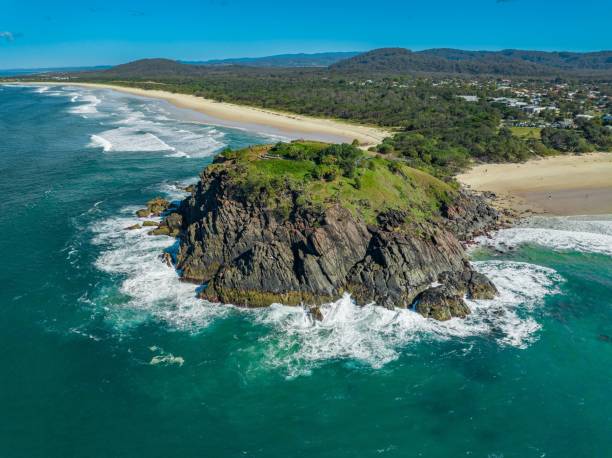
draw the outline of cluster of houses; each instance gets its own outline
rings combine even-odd
[[[493,95],[486,98],[488,102],[521,111],[526,115],[512,120],[507,120],[505,124],[520,127],[541,127],[574,128],[581,120],[590,120],[598,118],[606,125],[612,125],[612,117],[609,113],[612,105],[610,98],[595,87],[587,85],[577,86],[563,83],[559,84],[536,84],[532,82],[502,80],[489,83],[475,82],[471,85],[485,90],[488,94]],[[478,102],[483,96],[471,95],[459,95],[458,97],[468,102]],[[576,113],[579,109],[583,113]],[[568,109],[568,105],[573,108]]]

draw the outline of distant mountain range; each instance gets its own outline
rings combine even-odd
[[[414,52],[403,48],[382,48],[363,53],[351,52],[336,52],[309,54],[287,54],[255,58],[240,58],[204,61],[200,62],[188,61],[183,62],[160,58],[139,60],[109,68],[105,66],[84,68],[73,67],[69,68],[47,69],[11,70],[0,71],[0,76],[14,76],[44,73],[86,72],[95,77],[152,78],[193,78],[206,75],[212,72],[259,71],[303,68],[315,71],[320,68],[335,74],[395,74],[415,74],[484,75],[526,77],[581,76],[612,78],[612,51],[582,53],[511,50],[495,51],[469,51],[442,48]]]
[[[99,71],[112,68],[109,64],[105,66],[65,67],[38,68],[16,69],[0,69],[0,77],[6,77],[32,75],[50,73],[66,73],[86,71]]]
[[[106,76],[128,78],[144,78],[167,77],[195,77],[206,73],[208,67],[200,65],[191,65],[168,59],[158,58],[152,59],[143,59],[115,66],[98,74],[101,76]]]
[[[414,73],[512,76],[526,77],[576,75],[612,76],[612,51],[581,53],[510,50],[498,51],[467,51],[452,49],[436,49],[414,52],[401,48],[382,48],[363,53],[294,54],[266,57],[209,61],[204,63],[184,63],[163,59],[148,59],[117,66],[105,71],[106,74],[127,77],[168,77],[172,76],[191,77],[208,74],[212,71],[228,71],[242,67],[275,68],[306,68],[322,66],[326,62],[330,62],[327,67],[332,73],[349,74],[409,74]]]
[[[410,73],[417,72],[478,75],[537,76],[545,76],[570,73],[591,74],[612,73],[612,51],[581,53],[510,50],[496,51],[467,51],[452,49],[434,49],[415,52],[402,48],[384,48],[367,52],[338,62],[329,66],[332,71],[344,73]]]
[[[358,52],[326,52],[324,53],[318,53],[308,54],[304,53],[294,54],[284,54],[264,57],[250,58],[243,58],[221,59],[202,61],[183,61],[182,63],[194,65],[201,65],[220,66],[235,65],[261,67],[327,67],[339,61],[353,57],[361,53]]]

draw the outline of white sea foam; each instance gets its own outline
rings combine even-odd
[[[91,141],[89,145],[89,146],[94,147],[102,147],[105,152],[111,151],[113,147],[112,143],[106,139],[100,136],[96,135],[91,135]]]
[[[523,244],[531,244],[546,247],[558,251],[575,251],[585,253],[598,253],[612,255],[612,235],[608,233],[586,232],[571,230],[562,230],[538,227],[517,227],[498,231],[489,237],[479,237],[476,241],[482,245],[488,246],[501,251],[514,248]],[[608,230],[608,224],[590,224],[591,229],[595,227],[604,231]]]
[[[136,128],[123,127],[109,130],[91,136],[92,143],[89,145],[95,147],[103,146],[105,151],[124,152],[147,152],[170,151],[176,151],[176,149],[165,142],[155,135],[149,132],[144,132]]]
[[[75,107],[74,107],[69,110],[71,113],[83,115],[93,115],[99,113],[97,108],[99,104],[103,101],[95,95],[86,93],[87,94],[79,94],[75,96],[72,96],[71,101],[79,104]]]
[[[157,121],[142,111],[132,109],[127,106],[120,106],[112,109],[119,118],[111,124],[118,126],[95,135],[112,144],[112,151],[119,152],[152,152],[169,151],[168,157],[201,157],[210,155],[224,146],[221,140],[225,134],[211,127],[193,124],[193,130],[188,130],[182,127],[183,123],[177,122],[163,122]],[[98,142],[92,142],[89,146],[96,147],[100,146]]]
[[[229,312],[230,308],[210,306],[196,297],[195,286],[191,284],[180,282],[176,271],[165,264],[160,258],[160,254],[171,246],[173,241],[165,236],[150,236],[146,233],[152,228],[143,228],[135,230],[123,230],[140,221],[134,214],[138,207],[129,207],[122,210],[121,215],[103,220],[92,227],[94,234],[93,243],[102,247],[102,252],[94,264],[101,270],[122,277],[118,292],[127,298],[109,306],[105,304],[105,299],[101,299],[113,323],[120,327],[130,326],[151,318],[160,320],[175,328],[195,331],[206,327],[210,321]]]
[[[198,179],[196,176],[191,179],[186,180],[179,182],[166,182],[161,185],[159,189],[166,197],[169,201],[175,201],[182,200],[187,194],[184,189],[188,186],[197,183]]]
[[[174,365],[183,366],[185,361],[183,357],[179,356],[175,356],[171,353],[167,353],[160,349],[156,347],[151,347],[155,349],[151,351],[160,351],[160,354],[152,357],[149,363],[151,365]]]
[[[285,370],[289,376],[307,373],[314,367],[328,360],[346,359],[357,360],[374,368],[379,368],[398,358],[405,346],[417,341],[480,338],[491,339],[503,346],[526,348],[536,337],[540,326],[532,316],[535,308],[542,304],[544,296],[559,293],[562,279],[554,270],[526,263],[507,261],[482,261],[473,263],[474,268],[490,277],[501,293],[492,301],[467,301],[472,312],[467,319],[454,319],[444,322],[427,319],[410,310],[390,310],[373,305],[357,306],[348,294],[337,301],[322,306],[323,321],[315,321],[305,309],[275,304],[265,309],[245,310],[211,304],[196,298],[194,285],[180,282],[177,273],[160,260],[160,254],[173,243],[167,236],[147,236],[149,228],[123,230],[139,221],[133,214],[138,207],[124,208],[119,216],[104,220],[94,226],[94,243],[102,247],[102,253],[96,261],[98,269],[121,277],[119,291],[126,299],[110,301],[115,305],[106,305],[108,316],[118,327],[129,326],[151,318],[163,321],[170,327],[196,332],[206,327],[214,320],[232,313],[241,313],[267,329],[264,336],[253,342],[245,341],[245,346],[261,357],[253,359],[253,364]],[[170,198],[176,199],[186,195],[181,190],[184,184],[164,183],[160,189]]]
[[[169,154],[168,154],[164,157],[179,157],[190,158],[191,156],[181,151],[179,151]]]
[[[524,348],[533,340],[540,325],[525,313],[540,303],[545,295],[557,293],[561,278],[551,269],[524,263],[504,261],[487,261],[473,263],[476,269],[488,275],[500,290],[500,296],[491,301],[467,301],[472,313],[467,319],[454,319],[444,322],[427,319],[410,310],[390,310],[373,305],[362,307],[355,304],[348,295],[335,302],[323,305],[321,309],[324,319],[320,322],[313,320],[304,309],[276,304],[267,309],[254,311],[256,320],[271,327],[271,332],[258,342],[266,344],[265,363],[272,366],[288,368],[290,374],[295,375],[306,372],[319,362],[331,359],[347,358],[359,360],[375,368],[382,366],[398,357],[402,347],[411,342],[427,339],[441,340],[479,336],[493,338],[501,345]]]
[[[155,101],[139,101],[126,96],[95,90],[65,86],[53,86],[53,91],[47,86],[27,86],[42,94],[67,97],[74,106],[69,109],[69,113],[78,114],[84,117],[95,117],[101,119],[101,124],[106,126],[106,130],[91,136],[89,146],[96,148],[102,147],[104,151],[123,152],[168,152],[167,157],[187,158],[208,156],[224,147],[223,139],[225,133],[213,127],[197,123],[180,121],[168,117],[169,112]]]
[[[522,225],[525,227],[540,228],[544,228],[577,232],[584,232],[598,234],[603,234],[612,235],[612,215],[590,215],[586,216],[549,217],[536,216],[531,218]]]

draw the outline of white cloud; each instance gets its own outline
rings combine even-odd
[[[9,42],[14,40],[15,37],[13,33],[8,31],[0,31],[0,39],[4,39]]]

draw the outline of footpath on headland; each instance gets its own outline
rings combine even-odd
[[[41,81],[33,84],[60,84],[66,86],[75,86],[99,89],[107,89],[139,96],[164,100],[179,108],[184,108],[196,111],[210,118],[210,123],[228,127],[243,128],[249,130],[266,132],[273,128],[275,133],[289,137],[334,142],[351,142],[356,139],[365,148],[378,144],[393,133],[381,128],[350,123],[332,119],[318,118],[254,107],[216,101],[192,95],[175,93],[159,90],[149,90],[111,84],[79,83],[69,81],[62,83]]]
[[[562,155],[530,160],[524,163],[484,164],[476,166],[467,172],[456,177],[465,186],[472,190],[493,192],[497,195],[496,202],[499,206],[516,210],[520,212],[529,211],[561,216],[596,214],[612,214],[612,153],[599,152],[579,155]]]

